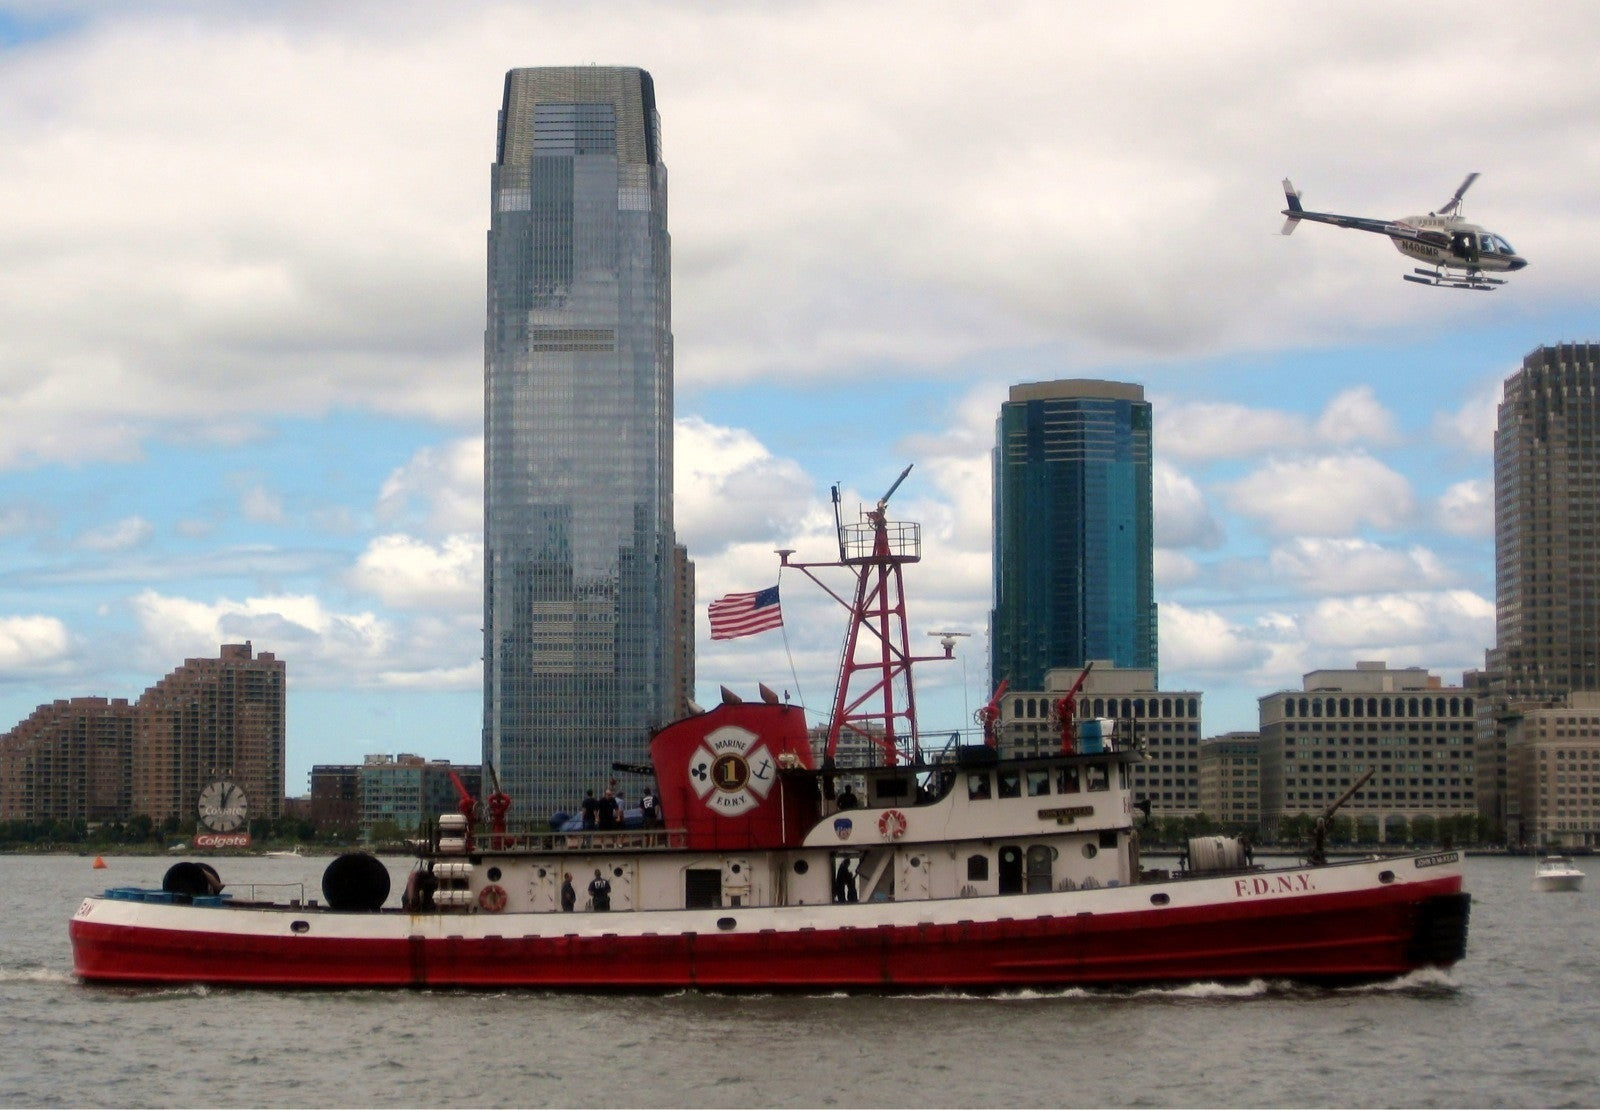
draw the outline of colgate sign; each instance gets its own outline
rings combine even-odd
[[[251,846],[251,837],[249,833],[200,833],[193,837],[194,848],[245,848]]]

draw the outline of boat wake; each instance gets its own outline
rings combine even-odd
[[[76,976],[70,971],[35,966],[31,967],[0,967],[0,983],[35,983],[68,984],[76,982]]]

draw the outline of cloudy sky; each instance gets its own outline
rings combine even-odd
[[[833,482],[853,511],[915,462],[894,515],[923,522],[926,560],[908,579],[915,630],[968,630],[956,663],[920,674],[925,730],[956,728],[986,696],[991,451],[997,410],[1010,384],[1074,376],[1141,382],[1154,403],[1161,685],[1203,692],[1207,734],[1255,726],[1255,697],[1362,658],[1427,667],[1454,683],[1493,640],[1492,433],[1500,383],[1535,346],[1600,338],[1593,291],[1600,288],[1600,21],[1589,3],[909,3],[4,3],[0,3],[0,730],[57,696],[135,696],[182,660],[246,638],[289,661],[289,788],[303,792],[309,766],[398,749],[471,762],[480,751],[482,338],[489,169],[504,71],[517,65],[638,64],[654,73],[671,182],[677,399],[677,525],[699,568],[701,701],[765,680],[825,709],[841,631],[834,605],[798,576],[784,575],[788,631],[721,645],[705,640],[704,603],[724,592],[772,584],[778,547],[826,558]],[[1292,176],[1310,208],[1394,218],[1439,207],[1469,170],[1482,172],[1463,207],[1532,261],[1494,294],[1426,289],[1399,280],[1410,264],[1379,237],[1312,224],[1282,238],[1282,177]]]

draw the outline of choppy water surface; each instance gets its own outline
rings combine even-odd
[[[158,885],[169,859],[108,857],[105,872],[79,857],[0,857],[6,916],[0,928],[0,1104],[33,1106],[547,1106],[551,1105],[738,1106],[1230,1105],[1235,1106],[1595,1106],[1600,1099],[1600,934],[1594,888],[1575,894],[1532,894],[1530,859],[1473,858],[1467,873],[1474,900],[1469,956],[1455,969],[1368,988],[1332,991],[1263,983],[1119,992],[1051,991],[998,996],[576,996],[534,992],[280,992],[194,988],[138,989],[82,986],[72,977],[66,923],[83,895],[114,885]],[[314,897],[326,860],[215,860],[228,883],[303,881]],[[1588,882],[1600,890],[1600,860],[1590,860]]]

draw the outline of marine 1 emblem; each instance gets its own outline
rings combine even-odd
[[[853,828],[853,823],[850,818],[842,817],[834,819],[833,826],[834,830],[837,836],[840,840],[848,840]]]
[[[714,811],[727,816],[734,816],[757,805],[766,798],[776,778],[776,764],[757,734],[733,725],[725,725],[707,735],[690,758],[688,770],[690,784],[702,801]]]

